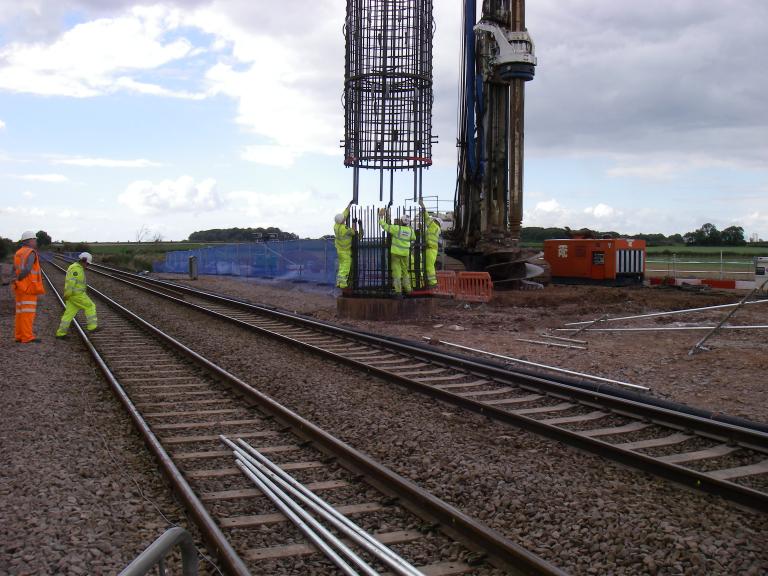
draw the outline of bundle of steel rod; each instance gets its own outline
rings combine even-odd
[[[236,464],[247,477],[274,503],[276,507],[306,535],[309,540],[345,574],[374,576],[380,574],[368,562],[327,528],[325,524],[345,537],[394,574],[405,576],[423,576],[423,573],[365,531],[301,484],[241,438],[234,442],[222,435],[220,440],[232,450],[236,458]]]
[[[352,246],[352,263],[349,282],[351,295],[363,297],[387,297],[395,295],[390,253],[391,237],[381,226],[378,208],[367,206],[351,206],[348,224],[356,230]],[[389,224],[400,222],[411,227],[414,231],[414,240],[411,244],[408,262],[408,278],[412,291],[417,294],[427,288],[425,260],[426,252],[426,213],[417,206],[391,208],[384,220]]]

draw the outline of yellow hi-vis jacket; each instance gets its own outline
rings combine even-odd
[[[349,252],[351,251],[352,241],[354,234],[353,230],[343,222],[334,224],[334,232],[335,238],[334,242],[337,252],[341,252],[344,251]],[[349,207],[347,207],[343,213],[345,221],[349,214]]]
[[[75,262],[68,267],[66,274],[64,288],[64,299],[67,300],[74,296],[78,296],[86,293],[87,289],[85,271],[83,267],[79,262]]]
[[[388,224],[384,219],[380,219],[379,223],[383,230],[389,233],[392,239],[391,244],[391,253],[395,255],[404,256],[409,256],[410,244],[414,241],[415,235],[413,229],[408,226],[392,224]]]
[[[441,231],[441,225],[435,220],[429,217],[429,223],[427,224],[426,237],[426,245],[427,249],[438,249],[439,239]]]

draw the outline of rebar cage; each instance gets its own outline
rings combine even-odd
[[[345,164],[356,168],[401,169],[414,169],[431,165],[432,132],[431,115],[433,98],[432,77],[432,49],[433,33],[432,0],[348,0],[345,27],[346,48],[344,100],[345,116]]]

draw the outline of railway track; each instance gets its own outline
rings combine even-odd
[[[353,518],[380,541],[393,548],[427,575],[478,574],[564,574],[546,562],[332,436],[182,344],[94,288],[90,289],[99,304],[99,318],[108,329],[89,335],[75,321],[73,325],[134,422],[227,574],[301,573],[310,564],[312,573],[335,573],[335,566],[304,542],[299,532],[236,467],[232,452],[221,443],[220,435],[246,440],[285,471],[330,502],[340,512]],[[44,276],[57,297],[61,299],[45,267]]]
[[[448,353],[437,349],[363,333],[278,310],[198,290],[179,284],[148,278],[97,265],[100,274],[259,333],[363,370],[433,397],[560,441],[668,479],[690,488],[718,495],[753,509],[768,512],[768,434],[762,430],[687,413],[611,394],[609,388],[588,389],[547,376],[513,371],[506,367]]]

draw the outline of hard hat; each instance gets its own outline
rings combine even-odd
[[[21,236],[21,237],[20,241],[25,241],[31,239],[36,239],[36,234],[32,231],[24,231]]]
[[[337,224],[339,224],[343,223],[345,219],[343,215],[343,214],[340,213],[335,215],[334,219]]]
[[[410,223],[411,221],[409,216],[407,215],[403,215],[401,218],[403,225],[410,225]]]
[[[87,252],[84,252],[79,255],[78,259],[81,260],[86,260],[88,264],[92,263],[93,258],[91,254]]]

